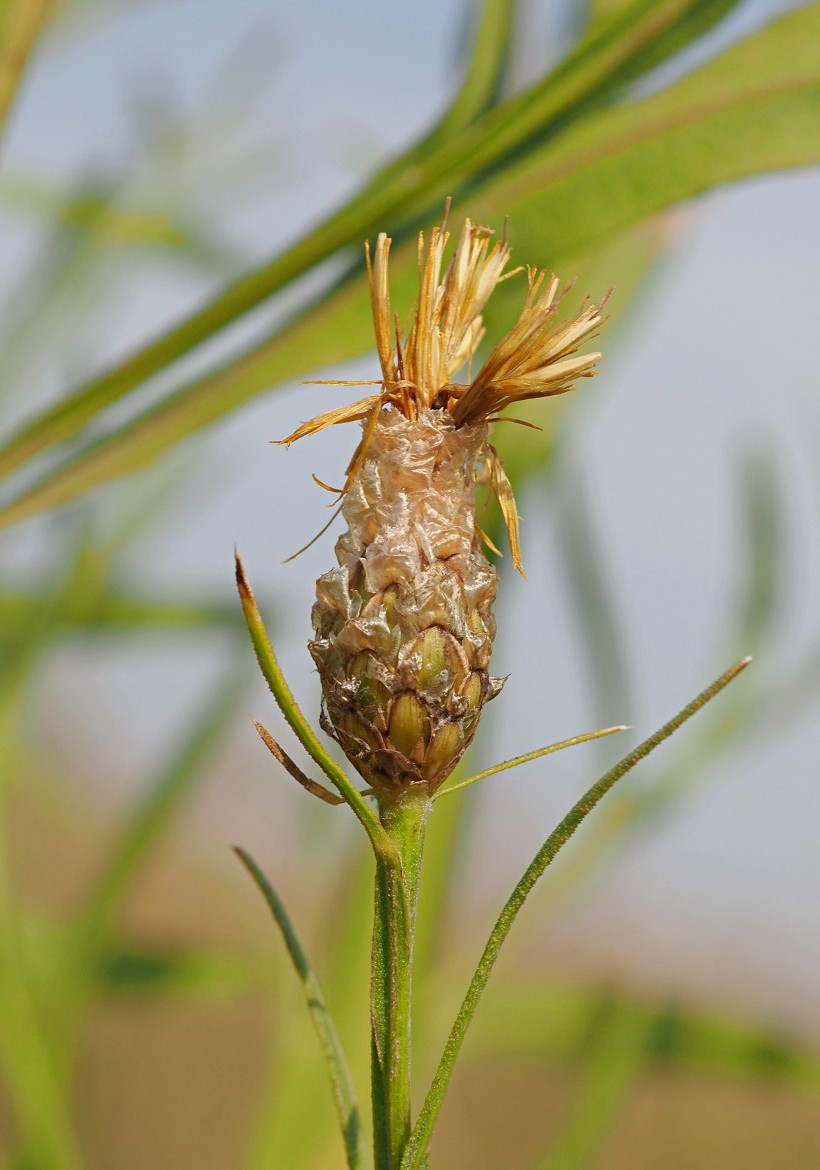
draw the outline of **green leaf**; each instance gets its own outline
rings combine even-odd
[[[820,1085],[820,1060],[808,1044],[754,1022],[707,1010],[699,1011],[673,1003],[659,1003],[638,994],[621,992],[614,998],[612,991],[535,979],[499,979],[492,990],[492,1002],[474,1024],[473,1051],[483,1056],[542,1061],[551,1066],[574,1064],[583,1058],[602,1018],[617,1001],[642,1030],[647,1026],[646,1053],[652,1064],[704,1074],[749,1079],[775,1079],[797,1084]]]
[[[13,174],[4,178],[0,187],[0,206],[17,215],[33,216],[60,231],[68,229],[75,234],[74,239],[85,239],[98,247],[156,247],[173,250],[184,249],[187,243],[187,235],[168,212],[159,207],[121,206],[115,200],[123,194],[121,182],[87,182],[66,194],[52,181],[29,175]]]
[[[235,851],[262,894],[281,932],[285,945],[303,989],[307,1007],[324,1055],[331,1086],[331,1091],[345,1147],[347,1163],[350,1170],[365,1170],[369,1162],[358,1107],[341,1045],[317,977],[307,958],[281,901],[267,878],[248,853],[237,846]]]
[[[660,1005],[634,994],[517,980],[496,984],[492,999],[475,1028],[474,1047],[484,1057],[539,1061],[581,1077],[579,1092],[565,1123],[542,1159],[534,1163],[535,1170],[580,1170],[591,1165],[642,1071],[663,1069],[689,1071],[698,1075],[810,1087],[820,1086],[820,1063],[804,1044],[752,1023],[671,1005]]]
[[[388,837],[374,813],[351,780],[325,750],[299,708],[281,671],[238,553],[236,559],[236,578],[241,603],[247,626],[260,668],[283,715],[304,748],[342,795],[366,831],[376,854],[393,860],[395,855]]]
[[[820,4],[815,3],[784,17],[657,95],[593,114],[487,183],[475,196],[456,206],[455,215],[467,213],[481,222],[493,222],[501,215],[510,215],[510,239],[514,242],[518,231],[539,237],[545,255],[561,257],[588,249],[652,213],[699,194],[713,186],[766,171],[806,165],[820,160],[820,65],[815,49],[820,30]]]
[[[186,950],[170,950],[145,947],[122,946],[107,950],[101,957],[96,972],[99,988],[106,993],[118,995],[194,996],[199,998],[231,994],[248,984],[248,974],[237,959],[225,954]]]
[[[494,926],[447,1041],[435,1075],[402,1160],[401,1170],[421,1170],[427,1155],[429,1143],[450,1078],[463,1041],[496,960],[514,922],[535,884],[560,850],[574,834],[586,817],[620,779],[668,738],[730,683],[749,664],[746,658],[735,665],[702,692],[659,730],[643,742],[600,778],[573,807],[547,839],[523,874]]]
[[[589,733],[585,733],[510,759],[441,789],[433,798],[435,800],[442,796],[462,789],[499,773],[565,749],[608,736],[614,733],[626,730],[625,726],[615,726]]]
[[[813,48],[820,33],[820,4],[792,13],[659,95],[589,116],[555,140],[495,178],[455,209],[454,216],[468,213],[481,222],[497,222],[510,213],[510,237],[540,238],[542,253],[552,263],[588,249],[651,214],[723,182],[772,169],[803,165],[820,157],[820,66]],[[280,380],[362,352],[370,342],[368,299],[364,280],[341,285],[315,312],[302,317],[222,370],[188,385],[123,428],[83,451],[1,510],[0,524],[10,524],[42,509],[62,504],[101,484],[151,465],[163,452]],[[412,286],[415,246],[397,249],[393,270],[398,291]]]
[[[694,3],[678,6],[677,19],[665,22],[658,36],[650,40],[616,72],[608,88],[619,89],[643,76],[676,55],[700,38],[738,6],[741,0],[698,0]],[[596,4],[591,16],[591,30],[610,26],[627,12],[630,6],[622,0],[606,0]],[[664,5],[652,5],[658,16],[662,14]]]
[[[469,125],[461,126],[462,113],[455,114],[453,126],[438,146],[413,147],[399,159],[388,163],[349,204],[279,257],[232,282],[205,307],[117,367],[92,380],[15,434],[0,452],[0,475],[6,475],[39,451],[69,439],[107,407],[314,266],[345,247],[360,247],[365,236],[381,229],[406,234],[414,223],[446,199],[544,136],[606,99],[638,72],[643,55],[703,5],[703,0],[636,0],[595,29],[552,74]],[[485,21],[497,24],[505,20],[504,8],[487,2]],[[482,87],[468,76],[467,106],[472,105]],[[724,2],[710,5],[716,14],[724,11]],[[484,37],[480,34],[476,50],[484,52]]]
[[[52,10],[51,0],[4,0],[0,12],[0,132],[7,117],[29,59],[47,22]]]
[[[87,632],[121,635],[141,631],[194,630],[237,627],[236,614],[230,607],[218,604],[200,605],[182,600],[143,598],[111,591],[99,597],[73,592],[69,599],[59,595],[25,593],[9,590],[0,590],[0,648],[23,646],[48,630],[51,638],[64,634]]]
[[[496,102],[507,64],[517,0],[482,0],[479,17],[477,21],[471,55],[462,85],[451,106],[430,135],[418,145],[417,156],[423,157],[422,148],[428,149],[432,144],[447,140],[473,122]]]
[[[474,6],[477,11],[470,53],[461,85],[451,104],[432,129],[400,156],[384,165],[376,175],[367,181],[359,199],[393,181],[406,182],[407,172],[413,167],[425,164],[433,151],[443,147],[496,104],[507,66],[517,0],[479,0]]]
[[[327,998],[334,1006],[334,1018],[339,1033],[348,1037],[347,1058],[354,1082],[364,1083],[369,1072],[369,1046],[362,1035],[361,1022],[367,1011],[370,948],[373,912],[373,880],[371,859],[366,852],[356,848],[345,869],[330,891],[330,900],[314,933],[317,965],[322,969]],[[277,1028],[275,1042],[270,1049],[270,1066],[266,1087],[260,1098],[259,1119],[244,1170],[268,1170],[272,1167],[313,1167],[332,1137],[335,1149],[335,1129],[330,1132],[317,1115],[313,1082],[315,1075],[315,1056],[304,1043],[302,1024],[292,1013],[284,1013]],[[317,845],[315,826],[310,845]]]
[[[820,1062],[810,1047],[793,1038],[745,1021],[728,1018],[715,1014],[695,1013],[673,1005],[657,1013],[650,1043],[650,1055],[655,1062],[663,1065],[691,1069],[701,1074],[706,1073],[752,1080],[792,1083],[820,1089]]]

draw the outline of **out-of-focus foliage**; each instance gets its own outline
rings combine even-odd
[[[217,236],[196,197],[216,144],[228,142],[254,95],[227,84],[210,117],[179,119],[156,109],[143,126],[142,156],[133,173],[94,178],[65,193],[40,176],[10,173],[0,178],[4,211],[40,223],[43,245],[3,314],[0,393],[19,418],[19,388],[41,361],[44,329],[71,368],[75,336],[94,339],[89,317],[122,273],[159,257],[222,283],[212,302],[135,354],[76,388],[63,384],[56,405],[9,427],[0,441],[5,526],[149,466],[179,443],[282,381],[367,351],[372,334],[358,251],[363,237],[383,229],[394,234],[397,288],[409,289],[414,276],[414,233],[453,196],[452,216],[509,221],[517,251],[577,270],[593,293],[617,280],[616,325],[661,259],[673,232],[666,210],[719,183],[820,158],[820,4],[809,4],[664,86],[652,70],[702,39],[734,6],[729,0],[603,0],[590,6],[587,26],[564,61],[522,93],[510,72],[508,51],[516,14],[513,0],[484,0],[458,95],[427,136],[368,180],[346,206],[286,252],[237,278],[238,256]],[[258,913],[259,942],[204,934],[201,945],[152,946],[128,932],[126,910],[160,843],[202,779],[240,704],[242,689],[231,672],[116,830],[78,912],[47,914],[31,891],[17,836],[21,825],[42,829],[57,776],[39,737],[39,667],[64,641],[93,635],[117,647],[150,633],[231,639],[240,624],[234,601],[146,595],[128,584],[119,563],[139,527],[136,507],[113,535],[90,526],[60,531],[48,581],[31,590],[0,576],[0,1073],[0,1159],[9,1170],[55,1170],[156,1165],[162,1145],[88,1136],[86,1089],[100,1014],[113,1002],[141,1011],[175,1011],[203,1026],[222,1012],[237,1039],[237,1098],[220,1110],[202,1103],[202,1141],[191,1140],[191,1166],[244,1165],[248,1170],[339,1165],[331,1105],[319,1104],[320,1060]],[[489,1099],[517,1069],[564,1102],[510,1144],[510,1164],[531,1170],[620,1165],[606,1141],[641,1083],[699,1076],[717,1093],[772,1085],[798,1095],[820,1084],[820,1062],[809,1046],[756,1024],[612,989],[570,986],[507,969],[499,973],[468,1050]],[[705,782],[721,756],[764,727],[785,727],[820,691],[820,646],[809,646],[801,660],[744,682],[667,763],[658,763],[640,786],[611,796],[539,901],[539,922],[605,875],[638,833],[647,833],[672,814],[693,782]],[[532,411],[545,430],[498,434],[515,485],[558,495],[563,557],[600,723],[611,722],[610,696],[631,694],[631,671],[583,489],[555,454],[563,414]],[[461,995],[463,956],[450,950],[451,891],[469,833],[468,794],[442,803],[433,821],[418,938],[418,1064],[430,1067]],[[363,1020],[372,893],[368,860],[358,853],[337,859],[346,872],[328,891],[328,911],[307,942],[360,1086],[367,1080]],[[727,642],[752,652],[770,637],[783,587],[775,571],[784,523],[774,469],[764,451],[739,470],[745,561],[726,621]],[[346,260],[345,275],[276,332],[186,381],[175,366],[334,255]],[[27,62],[56,7],[29,0],[0,4],[0,118],[9,115]],[[232,157],[224,199],[236,200],[271,164],[251,151]],[[127,1056],[118,1069],[136,1110],[149,1096]],[[502,327],[519,292],[511,282],[492,311],[492,328]],[[304,850],[327,829],[314,820],[302,826]],[[167,373],[168,388],[148,401],[147,382]],[[85,4],[78,36],[98,10]],[[273,1029],[265,1001],[276,992]]]
[[[624,97],[626,86],[703,30],[694,13],[722,15],[722,6],[637,0],[590,32],[562,66],[528,91],[498,105],[419,159],[394,162],[333,218],[279,258],[232,283],[205,308],[114,370],[67,395],[54,409],[24,427],[0,452],[0,472],[7,473],[81,432],[113,403],[137,392],[144,381],[339,250],[380,229],[406,239],[420,219],[450,194],[456,215],[470,211],[479,221],[512,215],[515,232],[537,231],[539,243],[557,261],[599,243],[645,216],[735,177],[818,161],[818,65],[813,48],[820,30],[820,7],[815,3],[777,20],[761,32],[657,94],[640,99]],[[366,295],[358,263],[353,276],[275,335],[192,384],[181,387],[126,426],[94,442],[7,505],[0,516],[5,524],[74,498],[103,483],[152,464],[162,452],[278,382],[363,352],[370,342]],[[408,286],[415,280],[413,238],[394,256],[393,273],[401,293],[401,257]]]

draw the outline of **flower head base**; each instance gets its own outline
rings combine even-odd
[[[492,610],[498,577],[481,550],[474,495],[477,464],[486,464],[507,525],[514,564],[521,569],[517,514],[511,487],[488,437],[489,426],[511,403],[569,391],[575,378],[592,375],[600,353],[577,354],[580,346],[601,323],[601,307],[587,303],[572,320],[558,322],[559,284],[555,277],[527,269],[528,291],[519,320],[466,383],[454,380],[465,365],[468,369],[485,333],[481,314],[495,286],[515,273],[505,273],[510,254],[505,239],[491,244],[491,233],[466,221],[448,268],[441,275],[448,233],[434,227],[428,249],[419,239],[419,291],[412,324],[405,337],[391,312],[388,276],[389,237],[380,234],[373,257],[366,251],[374,325],[382,377],[378,392],[304,423],[285,443],[338,423],[362,420],[364,433],[349,467],[340,505],[349,530],[336,543],[338,566],[319,579],[313,617],[315,637],[309,646],[321,678],[327,716],[323,723],[382,802],[396,799],[410,784],[433,792],[451,772],[473,738],[482,705],[500,691],[502,682],[487,673],[495,625]]]

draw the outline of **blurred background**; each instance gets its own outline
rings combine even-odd
[[[363,841],[347,813],[313,802],[273,765],[249,722],[256,715],[285,743],[288,734],[259,677],[235,598],[231,557],[239,547],[296,698],[315,722],[320,688],[306,650],[314,579],[331,566],[337,525],[294,561],[282,563],[328,521],[327,496],[309,478],[338,483],[357,439],[348,426],[285,449],[269,443],[357,390],[301,384],[304,377],[373,378],[360,240],[384,227],[396,236],[397,284],[410,308],[413,237],[454,196],[453,225],[467,212],[499,229],[507,212],[515,259],[579,278],[569,302],[613,292],[599,378],[529,413],[544,429],[496,428],[519,501],[526,582],[503,559],[495,671],[511,677],[483,720],[471,770],[599,726],[623,722],[635,729],[504,774],[436,806],[422,896],[415,1075],[422,1094],[483,942],[509,890],[557,820],[596,776],[740,656],[756,655],[747,674],[609,797],[554,866],[517,924],[468,1039],[434,1146],[434,1166],[538,1170],[810,1169],[820,1165],[820,797],[816,786],[820,738],[820,418],[812,343],[817,316],[820,5],[658,0],[469,5],[467,0],[289,5],[253,0],[77,0],[60,6],[9,0],[1,7],[0,112],[7,112],[0,177],[0,644],[0,1158],[8,1170],[329,1169],[343,1164],[320,1055],[278,936],[228,846],[245,845],[275,880],[316,962],[366,1100],[370,872]],[[510,281],[487,316],[491,338],[507,325],[524,292]],[[218,307],[185,341],[172,331],[208,302]],[[397,174],[411,194],[386,199]]]

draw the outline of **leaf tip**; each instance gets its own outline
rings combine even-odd
[[[747,655],[738,661],[727,673],[727,682],[733,680],[751,664],[753,660],[753,655]]]
[[[238,552],[235,546],[234,550],[236,582],[240,597],[243,603],[247,602],[253,605],[254,601],[253,593],[245,572],[244,566]]]

